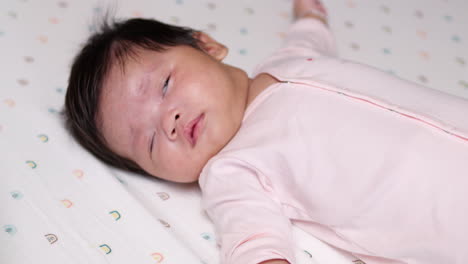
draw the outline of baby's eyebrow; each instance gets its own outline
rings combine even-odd
[[[137,94],[141,94],[148,90],[146,88],[148,87],[150,76],[148,73],[145,73],[141,79],[139,83],[138,87],[136,91]]]

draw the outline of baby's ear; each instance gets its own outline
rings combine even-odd
[[[211,37],[207,34],[203,32],[199,31],[195,32],[192,36],[198,40],[198,44],[201,49],[214,58],[219,61],[221,61],[227,56],[228,52],[228,48],[224,45],[218,42]]]

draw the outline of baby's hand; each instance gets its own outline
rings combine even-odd
[[[294,7],[293,11],[294,19],[296,20],[298,19],[307,17],[308,18],[312,18],[317,19],[321,21],[326,24],[327,24],[327,12],[320,0],[294,0]]]

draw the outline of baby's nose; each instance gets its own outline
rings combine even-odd
[[[176,140],[178,135],[178,121],[181,116],[179,112],[177,110],[173,110],[171,111],[170,111],[165,119],[164,124],[164,129],[167,136],[170,140]]]

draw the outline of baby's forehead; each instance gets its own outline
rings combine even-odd
[[[120,54],[111,58],[110,63],[109,61],[108,69],[103,86],[105,87],[107,83],[117,80],[120,81],[126,80],[132,77],[134,74],[143,70],[144,72],[150,66],[147,59],[145,59],[146,55],[139,51],[137,52],[133,52],[123,55]]]
[[[161,67],[162,63],[159,58],[158,51],[148,50],[140,50],[127,56],[115,58],[109,66],[109,70],[106,75],[102,87],[102,97],[107,96],[109,97],[109,93],[113,94],[110,98],[117,96],[132,96],[139,95],[144,85],[149,83],[153,79],[158,78],[163,67]]]
[[[120,70],[123,72],[125,72],[127,68],[133,64],[141,64],[143,61],[145,56],[150,50],[140,47],[135,44],[129,44],[124,46],[126,48],[112,48],[109,57],[109,70]]]
[[[165,48],[161,50],[150,49],[134,45],[134,46],[128,48],[124,54],[120,54],[118,53],[113,55],[114,58],[111,59],[111,64],[117,66],[121,68],[121,70],[126,70],[131,67],[137,67],[135,66],[144,67],[150,67],[159,61],[161,61],[163,57],[167,52],[169,48]]]

